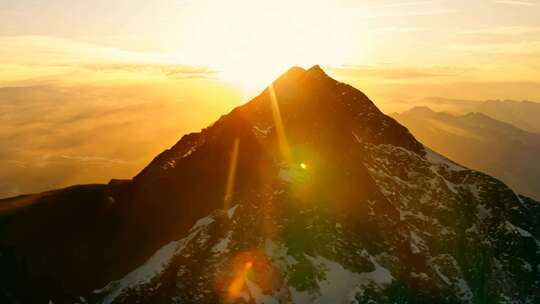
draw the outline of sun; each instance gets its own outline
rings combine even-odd
[[[318,0],[304,1],[296,1],[276,0],[272,1],[252,0],[231,0],[229,1],[208,1],[208,5],[197,5],[201,12],[189,14],[192,19],[188,49],[197,62],[215,69],[222,79],[242,86],[246,89],[259,89],[285,70],[294,65],[307,67],[314,64],[331,65],[343,64],[348,51],[348,31],[350,27],[339,14],[335,2]]]

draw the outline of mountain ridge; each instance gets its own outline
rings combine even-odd
[[[536,118],[540,113],[540,103],[535,101],[493,100],[480,101],[474,100],[463,100],[435,97],[431,97],[415,102],[419,105],[426,105],[439,112],[445,111],[457,114],[465,114],[471,112],[478,112],[503,122],[509,123],[523,130],[535,133],[540,133],[540,126]]]
[[[440,152],[473,168],[480,170],[503,180],[522,194],[538,199],[540,195],[537,185],[538,175],[540,168],[536,160],[536,154],[540,153],[540,135],[523,130],[509,123],[497,120],[483,113],[469,113],[461,115],[434,111],[429,108],[413,108],[409,111],[399,114],[395,113],[390,115],[408,127],[427,145]]]

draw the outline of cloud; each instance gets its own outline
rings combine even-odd
[[[460,57],[462,61],[476,62],[485,69],[491,69],[491,76],[499,75],[501,81],[506,76],[509,81],[513,75],[514,80],[533,80],[537,79],[537,70],[540,66],[540,26],[496,26],[489,28],[471,29],[463,31],[457,37],[456,42],[448,44],[448,50],[453,54]]]
[[[498,0],[493,2],[499,4],[517,6],[535,6],[538,4],[533,2],[528,1],[512,0]]]
[[[197,78],[208,79],[215,79],[217,76],[217,72],[209,68],[205,67],[187,65],[171,64],[138,64],[134,63],[130,64],[118,64],[112,63],[110,64],[90,64],[84,65],[84,68],[94,72],[114,72],[139,73],[144,73],[154,75],[158,75],[174,79],[184,79],[188,78],[191,79]]]
[[[158,54],[126,51],[115,48],[101,46],[90,43],[49,36],[0,36],[0,71],[0,86],[25,86],[38,84],[61,83],[67,84],[111,81],[128,82],[153,80],[214,79],[217,75],[216,71],[204,67],[185,64],[177,64],[178,60],[171,54]]]
[[[399,27],[396,26],[392,27],[387,27],[375,28],[371,30],[370,31],[374,33],[381,34],[387,33],[391,34],[398,33],[406,33],[423,32],[428,30],[427,28],[421,27]]]
[[[455,44],[450,46],[450,50],[454,51],[463,52],[478,52],[486,54],[495,54],[518,55],[540,55],[540,40],[538,41],[526,41],[514,43],[513,42],[503,43],[505,42],[497,43],[461,43]]]
[[[0,54],[5,62],[20,64],[47,65],[64,64],[74,64],[104,62],[128,62],[138,60],[149,60],[152,58],[151,54],[140,53],[124,51],[120,49],[102,46],[94,44],[59,37],[38,35],[18,35],[14,36],[4,36],[0,37]]]
[[[371,2],[367,3],[363,2],[358,4],[355,4],[347,9],[343,14],[348,15],[352,17],[370,19],[374,18],[397,17],[431,16],[451,14],[457,12],[457,10],[444,5],[442,1],[437,1],[407,1],[386,3],[373,5]]]
[[[363,90],[376,104],[384,113],[400,112],[418,104],[425,104],[424,99],[430,96],[442,96],[446,98],[465,100],[477,100],[504,99],[540,101],[540,82],[491,81],[480,81],[475,78],[461,81],[457,80],[406,82],[369,82],[363,79],[349,79],[349,83]]]
[[[126,161],[121,159],[117,159],[98,156],[90,156],[70,155],[60,155],[58,158],[61,160],[68,160],[80,162],[85,163],[93,163],[109,165],[110,164],[126,164],[130,163]]]
[[[241,93],[214,80],[193,81],[107,84],[90,84],[74,86],[57,85],[0,88],[0,175],[0,198],[25,193],[36,192],[83,183],[106,183],[112,178],[130,178],[143,168],[156,155],[172,145],[185,133],[196,131],[217,119],[219,115],[228,111],[241,100]],[[174,73],[201,73],[205,70],[174,67],[167,71]]]
[[[425,80],[431,78],[445,78],[457,76],[461,76],[470,70],[469,69],[446,67],[422,67],[424,68],[401,66],[387,66],[383,65],[379,66],[370,66],[348,65],[335,68],[331,68],[331,72],[332,72],[343,77],[358,78],[370,78],[386,80]]]
[[[403,1],[399,2],[386,3],[370,6],[373,8],[386,8],[407,7],[412,7],[417,6],[432,5],[438,3],[440,3],[440,1]]]
[[[471,35],[517,35],[536,34],[540,34],[540,26],[508,26],[504,27],[499,27],[482,29],[472,30],[466,30],[461,32],[462,34]]]
[[[523,67],[538,65],[540,58],[540,26],[496,26],[498,27],[465,30],[459,34],[457,42],[448,45],[448,49],[452,52],[470,56],[476,56],[477,60],[486,60],[486,56],[497,57],[505,56],[504,61],[506,65],[522,66]]]

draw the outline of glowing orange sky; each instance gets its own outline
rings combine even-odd
[[[470,1],[431,0],[425,1],[352,1],[306,0],[288,1],[236,0],[226,1],[202,0],[112,1],[99,0],[89,3],[60,0],[42,2],[26,0],[5,0],[0,5],[0,52],[1,84],[45,77],[52,78],[70,74],[67,78],[88,80],[79,69],[96,64],[173,64],[203,66],[218,71],[221,78],[251,90],[262,86],[289,66],[319,64],[336,67],[347,65],[346,74],[351,80],[358,76],[365,77],[366,66],[372,74],[387,81],[416,80],[437,82],[446,81],[537,81],[540,64],[540,4],[537,0],[507,1],[488,0]],[[106,80],[116,77],[110,73],[106,75],[91,75]],[[127,79],[134,76],[124,73],[116,78]],[[155,77],[154,73],[145,73],[142,77]]]

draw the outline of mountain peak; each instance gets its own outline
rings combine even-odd
[[[302,67],[298,66],[292,66],[283,74],[294,74],[305,73],[306,71],[307,70]]]
[[[280,76],[273,82],[274,84],[284,82],[288,83],[299,79],[303,76],[308,76],[312,78],[319,79],[323,79],[330,78],[322,68],[318,65],[315,65],[310,68],[306,70],[305,68],[298,66],[293,66]]]
[[[281,74],[278,78],[273,81],[273,84],[282,83],[280,82],[287,83],[293,81],[297,79],[306,73],[305,69],[299,66],[294,66],[290,68],[285,72],[286,73]]]
[[[314,65],[306,71],[306,74],[313,76],[320,77],[329,77],[326,73],[320,66],[321,65]]]
[[[437,113],[427,106],[416,106],[403,113],[404,114],[408,114],[406,113],[420,115],[425,115],[430,116],[435,114]]]
[[[279,107],[280,120],[287,126],[286,133],[295,133],[293,126],[299,125],[297,132],[306,133],[309,124],[313,130],[324,129],[331,129],[338,133],[343,133],[350,137],[352,132],[367,141],[380,144],[392,144],[403,147],[420,155],[424,154],[423,146],[415,140],[408,130],[381,112],[371,100],[361,91],[351,86],[338,81],[327,75],[320,65],[315,65],[306,70],[299,67],[293,67],[283,74],[272,83],[271,94],[269,90],[263,91],[261,95],[246,104],[240,119],[250,118],[250,123],[274,125],[274,110],[270,101],[273,97]]]

